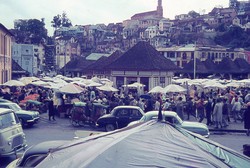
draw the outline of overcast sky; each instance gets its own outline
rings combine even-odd
[[[7,29],[13,28],[15,18],[16,19],[38,19],[45,18],[46,27],[49,31],[50,36],[52,34],[51,21],[55,15],[62,14],[64,10],[67,14],[73,25],[81,25],[103,23],[107,24],[112,23],[122,22],[123,20],[130,19],[130,17],[136,13],[139,13],[149,11],[156,10],[158,0],[0,0],[0,21]],[[211,11],[215,7],[221,6],[224,7],[228,7],[229,0],[163,0],[164,17],[168,18],[173,19],[175,15],[181,14],[185,14],[192,10],[193,10],[199,13],[204,10],[206,14]]]

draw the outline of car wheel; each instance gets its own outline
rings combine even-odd
[[[115,130],[116,128],[114,124],[106,124],[105,129],[107,132]]]
[[[34,124],[35,123],[28,123],[28,127],[32,127]]]

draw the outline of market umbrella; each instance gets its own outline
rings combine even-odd
[[[233,87],[237,88],[240,87],[240,84],[235,82],[231,82],[229,83],[228,83],[224,86],[229,87]]]
[[[106,84],[107,85],[104,85],[96,88],[103,91],[113,92],[115,92],[119,91],[119,90],[111,86]]]
[[[7,86],[11,86],[9,87],[16,86],[25,86],[25,84],[20,81],[16,80],[12,80],[8,81],[2,84],[2,85]]]
[[[157,86],[153,88],[147,93],[164,93],[164,91],[162,87],[161,86]]]
[[[206,88],[213,88],[222,89],[226,89],[226,86],[220,83],[215,83],[213,84],[208,84],[203,87]]]
[[[50,85],[46,82],[42,81],[38,80],[40,81],[34,81],[29,84],[31,84],[37,86],[48,86]]]
[[[39,78],[35,77],[23,77],[18,80],[20,81],[26,85],[27,85],[33,82],[34,81],[36,81],[41,80]]]
[[[59,87],[59,92],[71,94],[78,94],[84,91],[85,90],[81,87],[72,83],[68,83],[70,84],[66,84],[66,85],[61,87],[60,89]]]
[[[185,92],[186,90],[186,89],[178,85],[174,84],[171,84],[167,86],[163,89],[164,93],[176,93]]]
[[[89,84],[87,84],[87,87],[98,87],[102,86],[102,84],[92,81],[91,80]]]
[[[125,87],[131,88],[135,88],[144,87],[146,85],[136,82],[135,83],[126,85],[122,85]]]

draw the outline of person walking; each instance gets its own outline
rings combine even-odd
[[[236,96],[235,101],[232,108],[233,116],[235,122],[237,122],[237,119],[241,119],[239,116],[239,115],[241,108],[241,104],[237,97]]]
[[[209,126],[210,125],[212,125],[211,114],[212,116],[212,110],[213,112],[212,107],[212,98],[207,98],[207,101],[205,105],[206,116],[207,122],[206,124]]]
[[[244,115],[244,128],[247,129],[247,133],[246,133],[248,137],[250,134],[250,102],[247,103],[247,108]]]
[[[199,122],[202,122],[205,117],[205,107],[204,100],[205,99],[201,98],[196,102],[196,107],[199,118]]]
[[[223,127],[225,127],[229,126],[228,121],[229,113],[229,109],[228,105],[227,100],[226,98],[223,98],[223,107],[222,116],[223,114],[222,121]]]
[[[222,99],[220,98],[218,98],[216,103],[214,107],[213,113],[215,125],[215,128],[217,129],[220,127],[218,126],[222,127],[222,116],[223,106]]]
[[[54,105],[52,100],[48,100],[48,109],[49,121],[51,121],[51,117],[54,122],[55,120],[55,116]]]
[[[154,105],[154,110],[159,110],[160,108],[160,104],[161,106],[160,101],[160,97],[158,97]]]
[[[182,97],[179,97],[176,103],[176,112],[181,119],[184,120],[184,116],[183,112],[184,104],[182,100]]]
[[[186,103],[187,119],[188,121],[190,119],[190,115],[194,115],[194,105],[193,98],[191,97],[189,97],[188,101]]]

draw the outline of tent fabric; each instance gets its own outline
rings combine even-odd
[[[82,139],[76,140],[51,152],[37,167],[40,168],[48,168],[46,167],[54,168],[58,167],[63,168],[83,168],[88,167],[92,168],[101,167],[144,167],[201,167],[205,168],[218,167],[222,168],[231,166],[224,163],[224,162],[203,149],[193,141],[173,127],[168,124],[154,121],[150,121],[140,125],[133,126],[134,128],[127,127],[124,129],[117,130],[112,132],[99,134]]]

